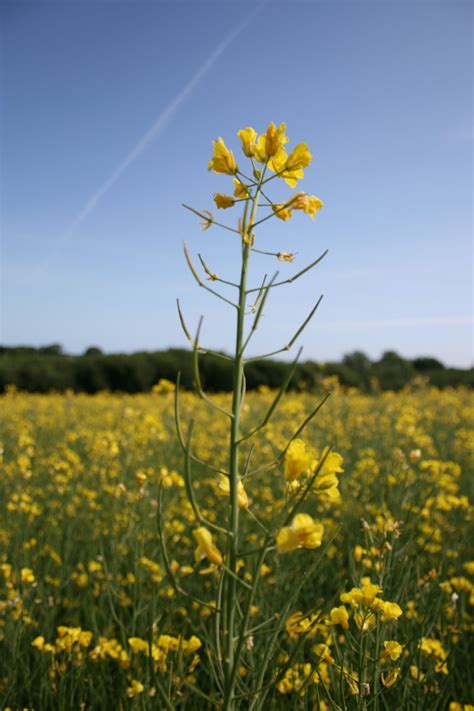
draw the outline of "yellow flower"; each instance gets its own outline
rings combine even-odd
[[[185,641],[183,645],[183,650],[185,654],[193,654],[202,647],[202,643],[200,639],[196,636],[192,635],[189,640]]]
[[[315,613],[308,615],[304,615],[301,611],[297,611],[288,617],[285,624],[285,628],[288,635],[292,640],[303,634],[307,634],[309,639],[313,637],[322,629],[326,631],[325,627],[323,623],[318,623],[319,613]]]
[[[38,636],[31,642],[31,646],[32,646],[41,651],[44,647],[45,642],[45,638],[42,636]]]
[[[282,123],[278,129],[273,122],[269,124],[267,131],[259,136],[256,144],[254,154],[257,160],[262,163],[269,162],[269,166],[272,170],[276,170],[272,166],[272,159],[274,160],[277,155],[280,156],[281,152],[286,154],[282,146],[287,143],[288,139],[285,134],[286,125]]]
[[[341,593],[340,598],[341,602],[350,604],[353,608],[357,608],[359,605],[379,609],[386,603],[376,598],[377,594],[383,590],[376,584],[371,583],[370,577],[362,577],[362,584],[360,588],[352,588],[349,593]]]
[[[216,204],[217,208],[225,209],[233,206],[235,203],[234,197],[218,193],[214,193],[214,200]]]
[[[301,143],[296,146],[288,157],[285,165],[285,169],[290,172],[299,170],[303,169],[308,166],[311,162],[312,156],[306,144]]]
[[[313,646],[312,650],[314,654],[321,658],[324,663],[331,665],[335,663],[335,659],[331,655],[331,651],[328,645],[324,643],[320,643]]]
[[[257,132],[251,127],[247,127],[244,129],[242,129],[237,132],[238,137],[242,140],[242,149],[244,154],[248,157],[253,157],[255,154],[255,144],[257,136]]]
[[[339,481],[336,475],[344,471],[342,466],[343,459],[341,455],[335,452],[328,452],[327,446],[323,451],[321,457],[314,461],[312,465],[313,472],[317,469],[321,461],[323,462],[315,479],[312,487],[315,492],[329,499],[336,500],[340,498],[340,494],[338,488]]]
[[[318,197],[314,196],[310,196],[303,192],[299,192],[294,198],[291,202],[291,210],[301,210],[307,214],[309,214],[314,221],[314,219],[317,211],[322,209],[323,203]]]
[[[419,669],[417,665],[411,665],[409,669],[410,671],[410,675],[413,679],[417,681],[422,682],[426,679],[426,675]]]
[[[144,691],[144,685],[140,682],[137,680],[132,680],[130,686],[126,688],[126,693],[128,698],[132,698],[140,694]]]
[[[447,659],[448,655],[444,649],[440,641],[434,638],[422,637],[419,645],[421,650],[424,655],[437,659],[443,662]]]
[[[34,574],[32,570],[28,568],[22,568],[20,574],[22,583],[23,582],[29,584],[31,584],[35,582],[35,578]]]
[[[234,192],[234,196],[238,198],[244,198],[244,199],[249,197],[249,193],[246,187],[238,178],[234,178],[233,181],[235,189]]]
[[[349,630],[349,615],[347,610],[345,606],[334,607],[330,612],[330,620],[332,625],[341,625],[345,630]]]
[[[155,394],[164,395],[170,393],[174,393],[176,387],[174,383],[162,377],[152,388],[152,393]]]
[[[278,128],[272,121],[268,126],[265,138],[265,152],[267,157],[270,158],[277,154],[281,147],[289,141],[285,134],[286,128],[286,124],[282,122]]]
[[[308,514],[300,513],[295,516],[292,523],[289,527],[284,527],[278,531],[276,540],[278,549],[281,553],[293,551],[302,548],[314,549],[321,546],[324,529],[323,525],[319,522],[315,522]]]
[[[221,565],[223,561],[222,555],[212,541],[212,535],[207,528],[201,526],[193,531],[193,535],[198,544],[197,548],[195,550],[195,560],[198,564],[203,558],[207,558],[212,564]]]
[[[395,621],[403,614],[402,610],[398,604],[393,602],[384,601],[381,607],[382,612],[381,621],[384,622],[391,621]]]
[[[396,641],[384,641],[384,651],[381,653],[380,658],[383,663],[389,660],[393,661],[397,661],[401,655],[404,647]]]
[[[296,186],[298,180],[304,177],[304,168],[310,164],[312,157],[306,144],[300,142],[293,150],[289,156],[286,152],[282,145],[268,163],[268,167],[280,177],[283,178],[288,185],[293,188]],[[318,205],[321,201],[317,198],[308,203],[307,211],[311,214],[322,207]],[[257,148],[261,147],[260,136]]]
[[[298,611],[291,614],[287,619],[285,623],[285,629],[289,637],[293,639],[307,630],[310,625],[310,619],[304,616],[303,612]]]
[[[232,151],[227,148],[222,138],[220,136],[217,141],[213,141],[213,156],[208,165],[208,170],[213,170],[217,173],[232,175],[237,171],[237,165]]]
[[[285,454],[284,467],[284,472],[285,478],[289,483],[299,478],[303,474],[307,473],[310,467],[312,460],[312,458],[306,447],[306,443],[300,439],[295,439],[290,444]]]
[[[7,581],[10,578],[12,570],[12,566],[8,563],[4,563],[0,565],[0,570],[2,571],[3,575]]]
[[[238,485],[238,503],[240,508],[247,508],[249,505],[249,500],[243,484],[241,480],[239,480]],[[219,491],[225,495],[230,495],[230,482],[228,477],[221,473],[218,484]]]
[[[136,654],[142,652],[146,654],[149,652],[149,645],[148,641],[136,637],[127,638],[133,653]]]
[[[292,211],[284,204],[273,204],[272,209],[276,217],[284,221],[289,220],[292,216]]]
[[[304,171],[301,169],[288,171],[286,168],[286,164],[288,159],[288,156],[284,148],[281,148],[275,156],[270,161],[268,165],[269,169],[276,173],[279,177],[283,178],[288,185],[293,189],[296,185],[298,180],[304,178]]]
[[[400,672],[400,667],[395,669],[391,670],[386,673],[381,673],[381,679],[382,683],[385,688],[391,688],[396,682],[399,676]]]
[[[324,460],[318,475],[335,474],[341,473],[344,471],[342,467],[343,457],[339,454],[335,452],[328,452],[329,447],[326,447],[322,453],[319,461],[323,460]],[[319,466],[317,462],[315,466]]]
[[[38,636],[32,641],[31,645],[36,648],[36,649],[45,653],[53,653],[56,651],[54,646],[49,643],[45,643],[45,640],[43,636]],[[90,633],[90,634],[92,638],[92,633]]]
[[[376,619],[375,615],[371,612],[367,614],[367,612],[357,612],[354,616],[354,620],[357,626],[360,630],[364,632],[368,631],[374,627],[376,623]]]

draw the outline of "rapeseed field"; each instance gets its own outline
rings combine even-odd
[[[326,381],[322,393],[287,394],[271,422],[241,447],[243,476],[239,488],[241,555],[238,561],[236,623],[245,616],[250,587],[253,591],[233,701],[241,709],[473,709],[472,672],[468,662],[472,621],[474,561],[470,536],[469,476],[472,469],[472,396],[468,390],[438,390],[421,387],[366,396]],[[173,385],[163,382],[148,395],[31,395],[9,390],[2,398],[0,504],[0,699],[3,709],[211,709],[223,705],[218,669],[221,664],[219,592],[226,541],[224,533],[228,491],[220,473],[228,458],[228,422],[194,394],[181,392],[180,417],[193,419],[193,501],[206,525],[202,525],[188,496],[183,457],[175,430]],[[293,519],[282,523],[263,563],[254,552],[297,493],[300,474],[323,460],[313,490]],[[264,389],[246,394],[241,426],[250,432],[266,413],[276,394]],[[266,467],[326,391],[332,395],[276,465]],[[230,394],[214,398],[223,410],[230,406]],[[212,472],[198,462],[212,462]]]

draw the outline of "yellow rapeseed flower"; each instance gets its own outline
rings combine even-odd
[[[139,681],[134,679],[131,682],[130,686],[127,687],[126,692],[128,698],[132,698],[142,693],[143,693],[145,686]]]
[[[309,214],[314,221],[314,219],[317,211],[321,210],[323,207],[323,203],[318,197],[313,195],[311,196],[303,192],[299,192],[294,198],[291,202],[291,210],[301,210],[307,214]]]
[[[335,607],[330,611],[330,620],[332,625],[341,625],[345,630],[349,630],[349,615],[346,607],[342,605],[343,606]]]
[[[44,647],[45,642],[45,638],[42,636],[38,636],[31,642],[31,646],[32,646],[41,651]]]
[[[307,145],[304,143],[298,143],[288,157],[285,165],[285,169],[290,172],[300,170],[306,168],[311,163],[312,157]]]
[[[304,615],[302,611],[297,611],[288,617],[285,624],[285,629],[291,640],[302,634],[307,634],[309,638],[313,638],[320,628],[323,627],[322,623],[318,623],[319,613],[315,613],[308,615]]]
[[[382,614],[381,619],[382,622],[395,621],[403,614],[401,607],[397,603],[386,601],[384,601],[381,607]]]
[[[249,505],[249,500],[243,484],[241,480],[239,480],[238,485],[238,503],[240,508],[247,508]],[[225,495],[230,495],[230,482],[228,477],[221,473],[218,483],[219,492]]]
[[[217,173],[232,175],[237,171],[237,165],[232,150],[228,149],[221,137],[217,141],[213,141],[213,155],[208,165],[208,170],[213,170]]]
[[[234,206],[236,200],[232,197],[224,194],[216,193],[214,195],[214,200],[216,204],[217,208],[225,209]]]
[[[249,193],[247,188],[238,178],[234,178],[233,180],[234,186],[234,196],[238,198],[242,198],[244,199],[249,197]]]
[[[317,469],[321,461],[323,462],[317,474],[313,483],[313,490],[317,493],[324,496],[329,499],[336,500],[340,498],[340,493],[338,489],[339,482],[337,475],[343,472],[342,464],[343,460],[342,456],[335,452],[328,452],[328,448],[326,447],[319,458],[313,462],[312,467],[313,472]]]
[[[292,212],[286,204],[280,203],[278,204],[273,204],[272,207],[275,216],[284,221],[289,220],[292,216]]]
[[[289,170],[286,167],[288,156],[284,148],[281,148],[275,156],[270,161],[268,165],[269,169],[276,173],[278,177],[283,178],[288,185],[292,188],[296,187],[297,181],[304,177],[304,173],[303,169]]]
[[[0,570],[1,570],[6,581],[10,578],[12,570],[12,566],[10,564],[6,563],[2,563],[0,566]]]
[[[410,675],[413,679],[417,681],[422,682],[426,679],[426,675],[419,669],[417,665],[414,664],[409,667]]]
[[[247,127],[244,129],[242,129],[237,132],[238,137],[242,140],[242,149],[244,154],[249,158],[255,155],[257,132],[251,127]]]
[[[384,641],[384,651],[381,652],[380,658],[383,663],[389,660],[393,661],[397,661],[401,655],[404,647],[396,641]]]
[[[286,124],[282,122],[278,128],[272,121],[268,127],[265,136],[265,152],[267,157],[270,158],[276,155],[283,145],[287,143],[288,139],[285,134],[286,128]]]
[[[391,688],[396,682],[399,676],[400,672],[400,668],[396,668],[388,671],[387,673],[381,673],[381,679],[382,683],[385,688]]]
[[[284,153],[283,145],[287,143],[289,138],[285,135],[286,125],[283,123],[277,128],[273,122],[269,124],[266,132],[258,137],[254,153],[255,158],[260,162],[264,163],[269,162],[269,166],[272,170],[276,170],[272,165],[273,160],[283,152]]]
[[[193,535],[198,544],[197,548],[195,550],[195,560],[198,564],[203,558],[207,558],[212,564],[221,565],[223,561],[222,555],[213,542],[212,535],[208,529],[202,526],[201,526],[193,531]]]
[[[293,551],[302,548],[314,549],[321,545],[324,530],[324,526],[319,522],[314,521],[308,514],[302,513],[298,513],[294,518],[290,526],[281,528],[277,535],[276,540],[278,549],[281,553]]]
[[[136,637],[128,638],[128,642],[131,648],[133,653],[136,654],[140,652],[149,653],[149,645],[148,641]]]
[[[284,472],[285,478],[289,483],[297,479],[303,474],[307,474],[312,462],[312,457],[310,452],[308,452],[306,444],[302,439],[295,439],[290,444],[285,454],[284,465]]]
[[[363,577],[361,587],[359,588],[354,587],[347,593],[343,593],[339,596],[342,603],[350,604],[354,609],[362,605],[367,607],[371,607],[374,605],[374,601],[377,599],[377,608],[382,604],[386,604],[379,600],[375,597],[383,590],[378,585],[371,583],[370,577]]]
[[[331,655],[331,651],[328,645],[324,643],[320,643],[313,646],[312,651],[326,663],[330,665],[335,664],[335,659]]]
[[[31,584],[35,582],[35,576],[33,572],[30,568],[22,568],[20,572],[21,580],[22,582],[27,584]]]
[[[374,628],[377,622],[375,614],[371,612],[367,613],[367,611],[364,612],[360,611],[354,614],[354,620],[357,626],[361,631],[365,632],[370,630]]]

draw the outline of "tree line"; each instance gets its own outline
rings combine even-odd
[[[175,381],[179,371],[182,385],[190,390],[193,386],[193,373],[192,354],[186,349],[171,349],[153,352],[138,352],[131,354],[106,354],[96,347],[90,347],[81,355],[65,354],[59,344],[36,348],[23,346],[13,347],[0,346],[0,393],[10,384],[23,391],[44,393],[54,391],[63,392],[67,390],[78,392],[118,391],[130,393],[147,392],[161,379]],[[474,369],[448,368],[436,358],[424,357],[408,360],[393,351],[386,351],[379,360],[373,361],[364,352],[357,351],[344,356],[340,362],[321,363],[306,361],[298,364],[289,388],[293,390],[317,389],[324,377],[336,376],[342,385],[355,387],[365,392],[381,390],[399,390],[411,382],[425,382],[438,387],[466,385],[470,387],[474,386]],[[205,353],[199,357],[202,386],[209,391],[228,391],[232,389],[232,366],[231,361]],[[247,389],[253,389],[263,386],[278,388],[291,365],[274,359],[250,362],[246,368]]]

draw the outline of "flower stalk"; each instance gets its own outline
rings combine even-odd
[[[255,248],[256,228],[272,218],[289,220],[298,209],[313,217],[322,206],[321,199],[300,192],[282,204],[275,204],[262,188],[274,179],[283,179],[292,189],[304,175],[303,169],[309,165],[312,157],[306,145],[299,143],[288,156],[284,147],[288,141],[285,124],[270,124],[266,133],[259,136],[251,127],[238,132],[244,155],[252,161],[253,180],[239,169],[233,153],[220,137],[215,143],[209,170],[233,177],[234,195],[214,194],[217,210],[227,210],[243,202],[243,210],[236,229],[216,220],[211,212],[184,206],[203,220],[203,230],[217,225],[240,237],[240,276],[238,281],[224,279],[213,273],[202,256],[198,255],[207,280],[217,287],[221,284],[238,290],[235,302],[202,281],[185,244],[184,251],[187,264],[197,284],[207,292],[236,309],[234,354],[224,357],[232,361],[233,385],[231,408],[227,411],[204,393],[199,372],[199,354],[214,353],[200,344],[201,318],[195,338],[191,337],[178,301],[179,318],[186,337],[193,347],[193,365],[195,386],[199,397],[221,414],[229,416],[229,449],[227,470],[222,470],[196,456],[191,449],[192,423],[185,437],[180,425],[178,381],[175,403],[178,438],[184,453],[186,492],[198,526],[192,533],[199,546],[195,550],[196,564],[207,558],[209,566],[202,574],[220,572],[213,602],[215,613],[213,647],[208,650],[210,673],[222,698],[219,704],[224,711],[234,711],[249,699],[259,708],[266,695],[263,690],[275,685],[286,667],[272,680],[265,680],[268,658],[250,686],[241,678],[242,660],[247,660],[253,645],[253,632],[257,631],[268,636],[266,647],[272,654],[290,611],[290,607],[281,615],[277,611],[269,620],[278,620],[275,633],[267,624],[250,625],[250,619],[267,557],[295,551],[300,548],[311,550],[321,545],[325,526],[308,514],[296,512],[312,494],[312,483],[328,457],[329,449],[307,481],[288,502],[289,508],[272,523],[262,521],[250,507],[252,503],[244,487],[243,481],[276,466],[286,457],[291,443],[316,414],[326,398],[307,415],[285,447],[273,461],[250,471],[250,461],[255,448],[251,440],[267,426],[287,390],[298,363],[300,349],[261,423],[242,433],[241,418],[245,397],[245,364],[258,358],[246,358],[246,350],[258,326],[269,296],[274,288],[289,284],[307,273],[321,261],[326,252],[289,278],[277,281],[278,271],[269,279],[266,273],[258,287],[248,286],[249,265],[252,252],[257,252],[282,262],[292,262],[297,253],[263,250]],[[194,489],[191,468],[193,461],[220,475],[217,488],[227,499],[227,509],[218,520],[203,514]],[[240,519],[241,507],[248,513],[247,521],[258,526],[261,542],[250,551]],[[310,322],[320,303],[320,298],[286,345],[259,358],[264,358],[290,349]],[[238,572],[244,556],[253,572],[242,578]],[[162,547],[168,573],[172,574],[163,534]],[[249,450],[241,466],[242,446],[248,442]],[[268,214],[257,220],[259,208],[268,209]],[[225,535],[225,547],[220,548],[217,539]],[[246,328],[246,316],[253,316],[251,326]]]

